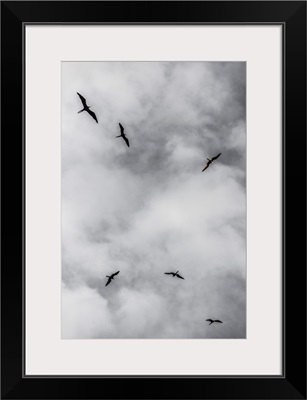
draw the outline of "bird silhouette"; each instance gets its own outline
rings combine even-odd
[[[109,285],[114,278],[120,271],[116,271],[118,272],[111,274],[111,276],[105,276],[108,277],[108,280],[105,286]]]
[[[98,120],[94,112],[90,110],[90,106],[87,105],[86,100],[82,95],[77,92],[78,95],[83,105],[83,109],[78,112],[79,113],[84,112],[82,111],[87,111],[98,124]]]
[[[207,158],[208,161],[206,165],[202,171],[202,172],[206,170],[214,161],[215,160],[223,153],[219,153],[217,156],[213,157],[212,158],[212,159]]]
[[[174,278],[175,276],[181,279],[185,279],[181,276],[180,276],[178,272],[179,272],[179,270],[174,273],[175,272],[169,272],[163,273],[167,275],[172,275]]]
[[[205,320],[210,322],[209,326],[210,325],[213,323],[224,323],[222,321],[218,320],[207,319]]]
[[[122,134],[115,137],[117,138],[122,137],[126,143],[128,147],[130,147],[129,144],[128,138],[126,136],[124,132],[124,127],[119,123],[121,133]]]

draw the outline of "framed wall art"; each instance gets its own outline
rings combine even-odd
[[[2,2],[2,7],[2,387],[3,399],[48,398],[115,398],[155,398],[306,399],[306,257],[305,253],[306,181],[306,2],[206,2]]]

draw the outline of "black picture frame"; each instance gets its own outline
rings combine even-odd
[[[2,1],[1,6],[1,83],[2,91],[1,114],[1,214],[2,218],[1,259],[1,398],[8,399],[218,399],[306,399],[306,171],[306,1],[200,1],[194,2],[176,1],[172,2],[86,1]],[[24,153],[24,53],[23,32],[26,24],[98,24],[106,24],[282,24],[284,33],[283,98],[284,112],[283,135],[283,232],[284,322],[283,341],[284,366],[282,376],[190,377],[146,377],[142,376],[128,377],[34,377],[24,376],[24,297],[25,239],[24,212],[25,208]]]

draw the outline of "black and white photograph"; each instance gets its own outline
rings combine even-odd
[[[122,62],[66,61],[61,66],[61,325],[61,339],[246,339],[246,62],[182,61]]]

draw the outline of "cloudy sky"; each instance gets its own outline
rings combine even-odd
[[[242,338],[246,337],[246,137],[246,63],[226,62],[63,62],[62,67],[62,339],[129,338]],[[99,125],[85,112],[78,114],[82,106],[76,92],[81,93],[98,117]],[[207,157],[212,157],[221,152],[221,157],[202,174]],[[130,142],[130,149],[120,137],[118,122],[123,125]],[[120,269],[120,272],[112,283],[106,287],[107,276]],[[163,273],[178,270],[185,279],[173,278]],[[224,323],[208,326],[205,318],[220,319]]]

